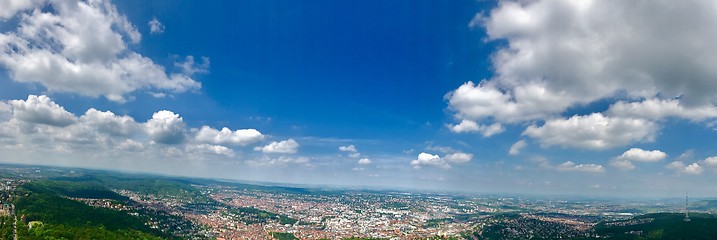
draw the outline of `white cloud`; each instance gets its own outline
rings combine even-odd
[[[565,102],[564,93],[549,92],[543,84],[536,83],[532,83],[522,86],[516,86],[512,93],[498,88],[492,81],[484,81],[477,85],[472,82],[467,82],[454,91],[446,95],[450,108],[457,112],[456,117],[463,119],[475,120],[490,119],[500,122],[506,122],[510,123],[536,119],[540,119],[560,113],[570,105]]]
[[[674,170],[679,173],[682,173],[694,175],[698,175],[702,173],[703,169],[697,162],[687,165],[685,165],[685,163],[681,161],[675,161],[665,166],[667,167],[666,168]]]
[[[348,152],[349,154],[347,155],[351,158],[359,158],[361,155],[362,154],[358,152],[357,148],[353,145],[349,145],[347,146],[339,146],[339,148],[338,149],[343,152]]]
[[[646,142],[653,141],[655,133],[657,127],[655,123],[642,119],[638,119],[607,117],[599,113],[595,113],[585,116],[574,116],[567,119],[555,119],[546,121],[543,126],[530,125],[522,134],[539,140],[542,146],[548,146],[555,145],[591,149],[605,149],[614,147],[627,145],[636,142]]]
[[[165,28],[163,24],[155,17],[153,18],[148,23],[148,24],[150,28],[150,33],[154,34],[159,33],[163,33]]]
[[[433,166],[445,169],[447,169],[451,168],[451,166],[447,164],[445,160],[441,158],[437,155],[428,154],[428,153],[423,152],[418,155],[417,159],[411,161],[410,164],[415,168],[419,168],[422,166]]]
[[[675,161],[673,162],[672,162],[667,165],[666,164],[666,168],[676,170],[683,170],[685,165],[684,166],[684,162],[680,161]]]
[[[527,146],[527,144],[525,140],[520,140],[511,145],[511,146],[508,153],[510,155],[518,155],[523,148]]]
[[[190,145],[188,148],[192,151],[197,151],[215,154],[218,155],[222,155],[230,157],[234,156],[234,151],[224,146],[218,145],[204,144],[201,144],[197,145]]]
[[[45,0],[0,0],[0,6],[4,6],[0,10],[0,21],[8,19],[16,15],[16,13],[22,11],[32,9],[40,6],[45,3]]]
[[[457,163],[464,163],[468,162],[473,159],[473,154],[464,153],[460,152],[456,152],[456,153],[449,154],[445,156],[444,155],[444,159],[450,162]]]
[[[631,170],[636,168],[632,162],[657,162],[664,159],[669,155],[659,150],[645,150],[638,148],[631,148],[619,156],[615,158],[610,161],[610,165],[621,170]]]
[[[496,123],[489,125],[478,125],[475,121],[467,120],[463,119],[458,125],[454,125],[452,126],[448,125],[447,127],[453,132],[457,133],[472,132],[477,132],[481,133],[485,137],[489,137],[496,134],[503,132],[505,130],[500,123]]]
[[[696,174],[694,175],[700,174],[703,170],[701,166],[697,163],[693,163],[685,167],[684,172],[690,174]]]
[[[114,140],[114,134],[99,126],[98,122],[82,121],[92,116],[92,112],[88,111],[90,115],[84,115],[79,119],[46,96],[38,96],[30,95],[27,100],[12,100],[2,106],[9,106],[12,116],[0,121],[0,138],[4,138],[6,142],[23,146],[29,149],[46,148],[53,145],[53,149],[60,149],[67,153],[72,152],[74,148],[82,148],[87,146],[101,150]]]
[[[631,148],[618,157],[616,158],[623,160],[631,161],[650,162],[654,162],[659,161],[666,158],[667,154],[659,150],[653,150],[649,151],[638,148]]]
[[[129,139],[128,139],[123,142],[121,142],[118,146],[117,144],[117,149],[122,151],[135,152],[143,151],[145,149],[145,145],[141,142],[136,141]]]
[[[179,115],[167,110],[162,110],[153,114],[152,118],[145,123],[145,128],[150,138],[157,143],[170,144],[179,144],[185,142],[186,134],[185,124]]]
[[[711,156],[713,157],[709,157],[703,160],[703,163],[708,166],[715,167],[717,167],[717,156]]]
[[[636,168],[634,164],[631,161],[623,159],[614,159],[610,161],[610,165],[621,170],[631,170]]]
[[[601,173],[605,171],[603,166],[596,164],[575,164],[575,163],[571,161],[567,161],[556,166],[557,171],[575,171],[584,172]]]
[[[213,133],[215,137],[206,142],[198,141],[186,141],[187,133],[186,125],[178,114],[165,110],[154,113],[151,119],[144,123],[139,123],[129,116],[119,116],[110,111],[101,111],[91,108],[78,118],[48,97],[30,95],[27,100],[12,100],[0,103],[0,110],[11,113],[8,118],[0,120],[0,141],[27,149],[42,149],[70,154],[86,154],[90,153],[99,154],[116,154],[109,157],[124,156],[139,152],[147,151],[154,154],[168,154],[172,156],[183,156],[194,159],[203,159],[211,155],[234,156],[233,150],[218,143],[239,144],[258,141],[260,134],[255,134],[251,131],[238,131],[232,132],[226,128],[223,133],[205,125],[204,134]],[[54,146],[51,150],[43,146]],[[195,138],[202,139],[198,134]]]
[[[196,63],[193,56],[190,55],[185,57],[185,61],[183,62],[176,62],[174,63],[175,67],[177,67],[182,70],[183,73],[187,75],[193,75],[199,73],[207,73],[209,70],[210,61],[208,57],[203,57],[201,58],[202,62],[201,64]]]
[[[136,122],[132,117],[119,115],[109,111],[101,111],[91,108],[78,118],[68,112],[61,106],[45,96],[29,96],[27,100],[0,101],[0,115],[8,115],[0,119],[0,151],[8,151],[19,156],[16,161],[23,161],[30,164],[57,164],[57,161],[71,161],[86,167],[116,167],[122,161],[136,161],[132,164],[152,164],[164,166],[171,163],[166,161],[181,161],[185,163],[194,161],[232,159],[236,156],[235,150],[225,145],[199,141],[196,136],[201,130],[194,129],[189,131],[182,118],[178,114],[165,110],[154,113],[152,117],[145,122]],[[284,164],[293,163],[309,165],[308,158],[267,158],[266,162],[273,164]],[[241,143],[245,140],[238,141],[230,140],[220,137],[218,141],[230,144],[234,142]],[[281,147],[283,144],[274,144],[275,149],[287,149]],[[57,119],[74,119],[68,123]],[[234,137],[238,132],[226,130]],[[213,133],[222,133],[214,128]],[[53,158],[44,158],[50,154]],[[26,157],[33,155],[40,157]],[[154,170],[162,170],[162,167]]]
[[[22,14],[16,31],[0,33],[0,65],[4,67],[15,82],[38,83],[51,92],[67,92],[94,97],[103,96],[113,101],[124,102],[126,94],[139,90],[182,92],[197,89],[202,85],[191,78],[190,74],[182,73],[167,73],[163,67],[156,64],[150,59],[128,49],[127,44],[138,44],[142,36],[129,21],[108,1],[50,1],[48,7],[40,9],[38,4],[33,12]]]
[[[486,30],[488,41],[504,42],[492,56],[493,76],[479,83],[467,82],[446,95],[449,107],[458,119],[485,123],[517,123],[553,121],[571,108],[579,108],[598,101],[621,101],[613,104],[604,116],[619,119],[644,119],[648,126],[618,138],[618,143],[602,142],[611,136],[597,137],[578,138],[575,144],[558,140],[541,142],[548,145],[601,149],[637,141],[649,140],[660,129],[652,122],[671,117],[700,121],[717,118],[717,95],[713,94],[717,89],[717,72],[710,63],[717,62],[717,46],[708,39],[717,39],[717,3],[710,1],[687,1],[677,5],[667,0],[645,2],[613,1],[538,0],[532,1],[508,0],[499,2],[497,7],[488,13],[478,13],[469,26]],[[474,128],[459,125],[457,130]]]
[[[654,120],[658,120],[669,117],[677,117],[697,121],[713,118],[717,117],[717,107],[710,105],[702,105],[685,107],[676,99],[650,99],[640,102],[628,102],[620,101],[611,105],[606,113],[613,116],[637,118],[642,118]]]
[[[278,142],[274,141],[267,145],[262,147],[256,147],[255,150],[257,151],[261,151],[265,153],[282,153],[293,154],[297,152],[298,150],[299,144],[293,139],[289,139],[287,140]]]
[[[257,129],[242,129],[234,131],[230,129],[225,127],[220,131],[216,129],[212,128],[208,126],[203,126],[197,133],[195,139],[200,142],[216,144],[227,144],[243,146],[260,141],[265,138]]]
[[[276,158],[272,158],[267,156],[264,156],[258,159],[246,161],[247,164],[257,166],[278,166],[283,167],[287,166],[291,164],[295,164],[307,166],[311,166],[309,158],[305,157],[294,157],[280,156]]]
[[[467,120],[462,120],[459,124],[455,125],[447,125],[447,126],[451,131],[456,133],[471,132],[477,132],[480,128],[476,122],[475,121]]]
[[[358,152],[358,151],[354,145],[349,145],[347,146],[339,146],[339,150],[345,152],[349,152],[354,153]]]
[[[131,116],[118,116],[110,111],[103,112],[92,108],[87,110],[84,115],[80,117],[80,121],[84,124],[91,127],[101,133],[105,133],[122,136],[129,136],[137,132],[140,127]]]
[[[717,83],[711,80],[717,78],[717,73],[707,63],[717,60],[717,48],[708,40],[717,37],[717,13],[717,3],[706,1],[689,1],[676,6],[672,1],[642,2],[607,1],[580,1],[562,0],[522,2],[504,1],[481,23],[486,29],[490,39],[503,39],[508,41],[507,45],[496,53],[493,61],[499,81],[506,84],[513,84],[543,79],[551,93],[567,92],[578,102],[589,102],[612,95],[622,90],[631,96],[651,98],[657,95],[679,97],[689,102],[713,102],[717,99],[711,92],[717,88]]]
[[[446,154],[442,157],[424,152],[421,152],[416,159],[411,161],[410,163],[414,168],[418,169],[424,166],[432,166],[441,168],[446,169],[450,169],[452,163],[459,164],[467,163],[472,160],[474,155],[472,154],[460,152],[452,148],[448,147],[432,146],[427,147],[428,150],[438,151]]]
[[[367,165],[372,163],[373,162],[369,159],[367,158],[363,158],[359,160],[358,161],[357,163],[361,165]]]
[[[685,167],[685,163],[681,161],[675,161],[666,165],[665,167],[671,169],[677,170]]]
[[[19,120],[32,123],[44,124],[48,125],[61,127],[68,126],[76,122],[77,118],[72,114],[68,112],[61,106],[57,104],[48,97],[43,95],[39,96],[33,95],[29,95],[27,100],[11,100],[10,103],[13,109],[13,117]]]

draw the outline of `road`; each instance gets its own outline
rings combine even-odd
[[[14,240],[18,240],[17,227],[17,215],[15,213],[15,208],[14,204],[11,204],[11,206],[12,212],[14,216],[13,231],[14,236]]]

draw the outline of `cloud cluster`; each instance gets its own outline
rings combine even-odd
[[[659,161],[666,158],[667,154],[659,150],[645,150],[638,148],[631,148],[618,157],[617,159],[624,160],[633,161],[650,162],[654,162]]]
[[[464,163],[468,162],[473,159],[473,154],[464,153],[460,152],[455,152],[457,153],[453,153],[445,155],[444,158],[446,160],[449,162],[456,163]]]
[[[689,164],[685,163],[688,159],[679,159],[668,164],[664,167],[673,170],[678,173],[697,175],[701,174],[705,169],[717,170],[717,156],[712,156],[704,159],[700,161],[696,161]]]
[[[88,154],[98,158],[107,158],[136,156],[166,158],[191,159],[197,160],[221,157],[223,159],[235,157],[235,150],[228,145],[244,145],[260,141],[264,136],[254,129],[232,131],[227,128],[220,132],[206,125],[199,130],[188,128],[179,114],[166,110],[156,112],[145,122],[138,122],[130,116],[116,114],[110,111],[102,111],[92,108],[79,117],[71,113],[47,96],[30,95],[24,100],[13,100],[0,102],[0,139],[0,149],[13,149],[17,152],[44,152],[77,154],[71,156],[78,157]]]
[[[452,166],[448,163],[453,163],[460,164],[469,162],[473,158],[473,154],[458,152],[447,154],[442,158],[438,155],[430,154],[423,152],[418,155],[416,159],[411,161],[410,165],[419,170],[423,166],[431,166],[440,168],[445,169],[450,169]]]
[[[357,158],[361,157],[361,153],[358,150],[355,145],[348,145],[344,146],[339,146],[338,149],[339,151],[348,153],[348,157],[353,158]],[[357,164],[362,165],[368,165],[372,164],[373,161],[370,159],[365,157],[360,159],[357,162]],[[365,168],[357,167],[352,169],[355,171],[361,171],[365,170]]]
[[[157,92],[179,93],[200,88],[201,84],[192,78],[192,74],[202,71],[184,71],[177,73],[167,72],[164,67],[130,49],[127,45],[140,43],[141,35],[133,25],[108,1],[99,0],[83,1],[34,1],[9,1],[0,12],[0,18],[9,18],[15,16],[19,18],[15,31],[0,33],[0,64],[14,81],[26,83],[38,83],[51,92],[67,92],[93,97],[103,96],[112,101],[121,102],[126,101],[126,95],[138,90],[151,90]],[[186,69],[202,69],[206,66],[195,64],[192,59],[182,63]]]
[[[339,151],[343,152],[347,152],[349,157],[354,158],[358,158],[362,155],[354,145],[348,145],[346,146],[339,146]]]
[[[309,158],[305,157],[293,157],[285,156],[273,157],[265,155],[253,160],[246,161],[247,164],[253,166],[257,166],[280,167],[285,167],[291,165],[303,165],[308,167],[312,166]]]
[[[571,161],[567,161],[556,166],[555,169],[559,171],[573,171],[584,172],[597,173],[601,173],[605,171],[603,166],[596,164],[577,164]]]
[[[610,164],[614,167],[623,170],[631,170],[636,168],[632,162],[657,162],[667,158],[667,154],[659,150],[645,150],[638,148],[631,148],[619,156],[612,160]]]
[[[474,121],[463,119],[459,124],[455,125],[450,125],[446,126],[453,132],[458,133],[476,132],[480,133],[485,137],[489,137],[502,132],[505,130],[500,123],[496,123],[489,125],[480,125]]]
[[[93,131],[102,132],[115,136],[131,137],[139,131],[141,131],[141,126],[134,121],[134,119],[128,116],[118,116],[109,111],[101,111],[91,108],[85,112],[85,114],[80,117],[80,121],[91,128]]]
[[[717,167],[717,156],[711,156],[713,157],[709,157],[703,160],[703,163],[708,166],[715,167]]]
[[[698,175],[702,173],[703,172],[703,168],[699,163],[695,162],[688,165],[681,161],[674,161],[666,166],[666,168],[674,170],[679,173],[689,174],[694,175]]]
[[[597,173],[601,173],[605,172],[605,168],[601,164],[587,163],[583,163],[579,164],[572,161],[568,161],[555,165],[551,161],[544,157],[540,156],[535,156],[528,159],[528,161],[534,164],[543,169],[555,171],[566,172],[578,172]]]
[[[215,129],[208,126],[204,126],[196,133],[196,140],[202,142],[214,144],[233,145],[243,146],[257,142],[264,139],[264,135],[261,134],[258,130],[254,129],[242,129],[233,131],[230,129],[225,127],[220,130]]]
[[[655,121],[671,117],[687,119],[694,121],[701,121],[717,117],[717,107],[710,105],[686,107],[677,100],[675,99],[648,99],[640,102],[630,102],[620,101],[611,105],[607,111],[608,115],[626,117],[647,119]]]
[[[410,164],[415,168],[419,168],[422,166],[433,166],[445,169],[451,168],[444,159],[440,158],[440,156],[423,152],[418,155],[417,159],[411,161]]]
[[[0,8],[0,20],[6,20],[16,15],[17,12],[32,9],[41,6],[46,0],[2,0],[0,3],[4,8]]]
[[[678,4],[665,0],[645,2],[617,1],[538,0],[534,1],[501,1],[497,7],[488,13],[478,13],[469,26],[485,29],[489,41],[506,42],[492,55],[493,77],[479,83],[467,82],[445,96],[450,108],[461,123],[450,127],[454,132],[479,131],[481,127],[499,124],[530,124],[523,134],[536,139],[545,147],[554,145],[575,148],[606,149],[653,140],[664,118],[676,118],[699,122],[709,122],[717,117],[717,95],[711,93],[717,91],[717,71],[709,64],[717,61],[717,46],[709,40],[717,37],[717,3],[708,1],[688,1]],[[613,102],[607,111],[564,117],[571,109],[606,100]]]
[[[262,147],[255,147],[255,151],[260,151],[264,153],[276,153],[293,154],[297,152],[299,147],[299,144],[295,140],[290,138],[290,139],[282,141],[274,141],[267,145]]]

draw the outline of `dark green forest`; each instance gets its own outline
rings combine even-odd
[[[686,240],[689,239],[713,239],[717,238],[717,217],[710,214],[690,214],[691,221],[685,223],[683,214],[673,213],[657,213],[641,215],[631,220],[637,220],[644,219],[649,220],[644,223],[625,226],[609,226],[608,222],[603,222],[597,225],[594,229],[597,234],[608,236],[612,239],[673,239],[677,240],[682,239]]]
[[[25,184],[19,189],[22,195],[14,201],[18,216],[25,216],[18,223],[18,236],[22,239],[162,239],[168,237],[157,231],[152,229],[145,225],[146,219],[115,210],[92,207],[64,197],[101,198],[115,199],[119,201],[127,201],[127,199],[111,191],[104,189],[99,185],[88,183],[78,183],[51,181],[39,181]],[[10,237],[12,234],[12,220],[9,224],[3,224],[0,232],[7,240],[8,226]],[[33,221],[39,221],[43,223],[30,229],[27,224]],[[3,223],[7,223],[8,219],[3,219]]]

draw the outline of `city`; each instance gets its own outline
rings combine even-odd
[[[618,227],[635,226],[649,224],[655,218],[635,218],[645,214],[672,213],[682,216],[685,207],[679,199],[653,200],[616,200],[581,198],[559,198],[544,196],[505,196],[492,194],[424,193],[408,191],[334,189],[242,183],[218,180],[156,177],[87,170],[40,167],[6,166],[2,178],[5,199],[22,196],[12,196],[40,183],[63,197],[96,208],[104,208],[145,219],[144,225],[170,236],[192,239],[286,239],[278,236],[300,239],[444,239],[521,239],[537,237],[556,239],[592,239],[615,237],[596,230],[595,226]],[[702,205],[717,203],[709,200],[696,200],[689,211],[693,215],[717,215],[717,207]],[[633,231],[632,235],[641,236],[648,233]],[[25,214],[25,209],[18,209],[19,214]]]

